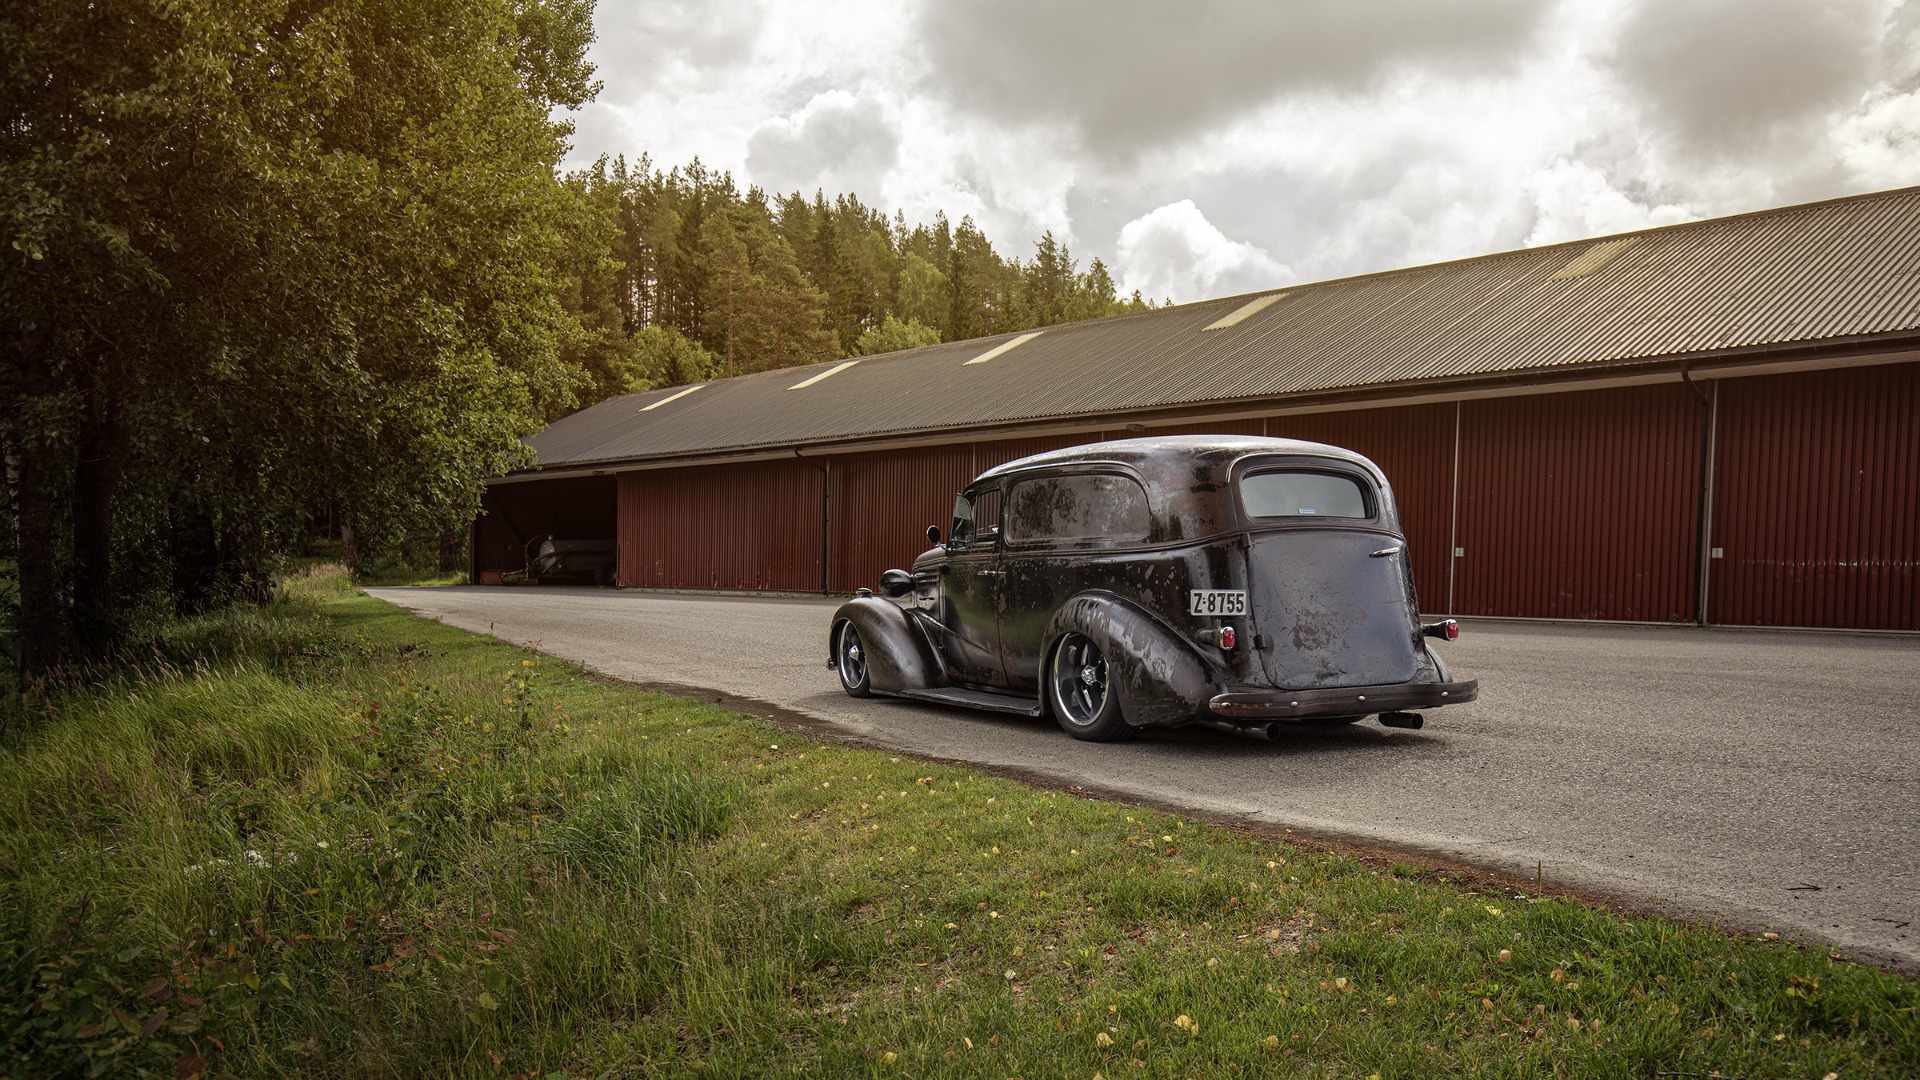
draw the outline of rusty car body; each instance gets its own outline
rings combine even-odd
[[[882,574],[879,596],[864,589],[838,608],[830,625],[829,660],[850,695],[886,694],[1035,716],[1052,715],[1071,736],[1100,742],[1126,738],[1145,728],[1200,723],[1272,738],[1283,722],[1348,723],[1376,714],[1388,726],[1420,727],[1418,710],[1471,701],[1478,683],[1455,679],[1428,642],[1458,635],[1453,620],[1421,625],[1399,516],[1386,478],[1368,458],[1325,444],[1254,437],[1170,436],[1095,443],[1027,457],[987,470],[958,495],[947,540],[929,526],[930,548],[911,567]]]

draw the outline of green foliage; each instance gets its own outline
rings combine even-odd
[[[910,228],[898,213],[891,221],[850,194],[806,198],[796,192],[771,200],[757,188],[741,193],[730,177],[698,162],[661,172],[643,156],[637,163],[607,159],[568,177],[567,183],[613,227],[606,257],[577,264],[561,296],[586,329],[567,354],[589,372],[582,405],[625,392],[1117,314],[1150,306],[1139,298],[1119,300],[1111,276],[1099,259],[1082,273],[1065,245],[1046,233],[1031,264],[1002,258],[970,218],[952,228],[944,217]],[[714,357],[714,367],[687,362],[678,343],[684,339]],[[672,338],[641,342],[662,330]]]
[[[902,319],[888,313],[880,326],[862,333],[855,345],[855,354],[865,356],[921,347],[941,343],[938,329],[907,319]]]
[[[482,480],[525,460],[520,438],[569,405],[578,374],[559,351],[581,333],[557,299],[568,267],[605,240],[578,194],[554,177],[568,128],[549,113],[582,103],[595,89],[583,51],[593,37],[587,0],[465,0],[455,8],[407,0],[180,5],[118,0],[83,5],[29,0],[3,16],[9,59],[0,69],[0,322],[13,346],[0,353],[0,438],[13,461],[25,622],[33,627],[37,675],[62,662],[66,611],[109,630],[123,601],[111,584],[114,561],[173,568],[173,591],[204,602],[231,588],[258,589],[318,516],[348,527],[367,549],[464,526],[476,511]]]
[[[714,354],[669,326],[656,325],[644,328],[630,339],[628,360],[623,372],[623,392],[636,392],[654,388],[702,382],[721,376],[721,361]]]

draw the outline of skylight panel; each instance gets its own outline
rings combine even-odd
[[[1550,278],[1555,281],[1567,280],[1591,274],[1603,268],[1626,251],[1640,242],[1641,237],[1628,237],[1594,244],[1570,261]]]
[[[833,376],[854,366],[861,361],[855,360],[847,360],[830,369],[819,373],[787,388],[789,391],[807,388]]]
[[[982,364],[994,359],[1042,335],[1043,331],[1034,331],[1019,336],[1003,343],[971,359],[964,362],[962,366]]]
[[[638,412],[648,412],[687,396],[703,388],[709,384],[695,384],[669,396],[653,402],[640,408]]]
[[[1201,332],[1222,330],[1236,325],[1288,295],[1283,291],[1258,297],[1236,309],[1213,323],[1203,328]]]

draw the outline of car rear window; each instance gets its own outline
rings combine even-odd
[[[1007,535],[1010,541],[1066,540],[1071,541],[1101,539],[1135,542],[1146,539],[1150,524],[1145,492],[1138,482],[1127,476],[1101,473],[1041,477],[1014,483],[1009,492],[1006,519]]]
[[[1294,517],[1371,518],[1366,488],[1355,478],[1339,474],[1311,471],[1275,470],[1250,474],[1241,481],[1241,499],[1248,515],[1254,518]]]

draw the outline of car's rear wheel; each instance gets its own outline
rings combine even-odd
[[[858,698],[871,696],[870,675],[866,647],[854,624],[850,621],[841,624],[835,643],[835,654],[836,666],[844,689],[848,695]]]
[[[1070,632],[1062,638],[1054,650],[1047,681],[1048,703],[1058,723],[1074,738],[1090,741],[1115,741],[1132,737],[1137,731],[1125,722],[1109,679],[1108,666],[1098,647],[1084,635]]]

